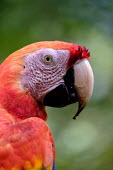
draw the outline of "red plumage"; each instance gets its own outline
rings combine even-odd
[[[55,162],[55,149],[52,134],[48,126],[45,121],[47,118],[47,116],[44,105],[34,99],[31,95],[28,90],[22,90],[20,83],[20,77],[22,76],[22,72],[24,68],[24,57],[33,52],[39,49],[44,48],[49,48],[57,50],[68,50],[70,53],[70,58],[67,65],[67,70],[71,66],[78,60],[84,58],[89,58],[90,55],[87,49],[75,44],[57,41],[51,42],[46,41],[44,42],[40,42],[29,45],[17,51],[12,54],[1,64],[0,69],[0,169],[4,168],[4,170],[21,170],[22,168],[26,170],[32,170],[32,168],[41,169],[43,165],[48,170],[52,170],[53,163]]]

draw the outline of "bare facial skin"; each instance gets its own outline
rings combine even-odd
[[[29,90],[34,98],[39,101],[42,101],[45,95],[50,91],[59,85],[64,82],[63,77],[66,73],[66,68],[69,57],[69,51],[67,50],[63,50],[45,49],[41,49],[39,50],[34,52],[30,54],[25,57],[25,68],[22,72],[23,75],[21,81],[21,85],[23,89],[29,89]]]

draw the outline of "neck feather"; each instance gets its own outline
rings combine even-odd
[[[47,115],[45,111],[45,106],[44,106],[41,104],[36,102],[34,98],[32,98],[32,97],[29,93],[24,91],[25,92],[21,92],[21,91],[17,89],[13,89],[9,87],[2,87],[4,88],[0,88],[0,103],[2,107],[6,110],[7,110],[8,113],[12,114],[15,118],[20,119],[25,119],[31,117],[39,117],[45,120],[47,119]]]
[[[19,86],[20,74],[23,67],[22,62],[21,60],[16,61],[16,65],[15,62],[15,60],[11,62],[8,59],[0,65],[0,109],[1,107],[4,109],[10,114],[14,116],[15,118],[20,119],[25,119],[31,117],[39,117],[45,120],[47,119],[47,115],[45,110],[45,106],[35,101],[35,100],[28,91],[22,90],[21,90]],[[13,64],[11,63],[14,62]]]

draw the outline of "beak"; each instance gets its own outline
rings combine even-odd
[[[93,91],[94,81],[94,77],[92,69],[87,59],[85,59],[81,60],[77,65],[76,63],[73,68],[74,68],[74,85],[77,93],[78,99],[78,110],[74,117],[72,118],[75,119],[77,118],[75,117],[79,115],[79,114],[84,108],[89,101],[91,97]]]
[[[46,106],[59,107],[63,107],[68,105],[74,103],[78,102],[78,110],[73,119],[76,119],[76,115],[77,117],[79,114],[84,108],[90,99],[91,96],[93,91],[94,78],[92,69],[87,59],[83,59],[81,60],[80,60],[74,65],[70,68],[68,70],[66,74],[63,79],[64,79],[64,83],[61,84],[57,87],[51,91],[44,97],[43,104]]]

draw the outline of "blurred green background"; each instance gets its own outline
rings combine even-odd
[[[11,53],[24,46],[34,42],[46,40],[60,40],[79,44],[88,47],[91,53],[91,58],[90,62],[94,71],[95,81],[94,92],[91,101],[77,119],[76,121],[72,120],[73,117],[77,109],[77,103],[61,109],[51,108],[46,108],[49,116],[48,123],[52,130],[55,139],[57,154],[56,166],[58,170],[113,170],[113,0],[45,0],[47,1],[41,0],[1,0],[0,3],[0,63]]]

